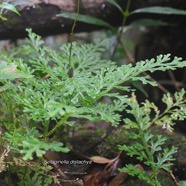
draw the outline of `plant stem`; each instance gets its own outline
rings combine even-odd
[[[75,14],[77,14],[74,20],[74,23],[73,23],[70,35],[70,41],[69,56],[69,76],[72,77],[73,75],[73,71],[71,66],[71,62],[72,52],[73,42],[74,32],[77,20],[79,15],[80,7],[80,0],[78,0],[77,3],[77,13]]]
[[[147,159],[145,159],[151,162],[155,162],[154,161],[153,153],[152,155],[149,149],[149,146],[147,142],[144,137],[144,131],[141,126],[140,122],[136,121],[136,123],[138,127],[139,134],[141,142],[144,147],[145,153],[146,151]],[[157,172],[155,171],[157,170],[153,167],[155,166],[150,165],[151,168],[153,173]],[[142,124],[143,126],[143,123]]]
[[[44,136],[46,136],[48,132],[49,126],[49,121],[45,121],[47,122],[42,122],[42,124],[44,127]]]
[[[54,133],[57,129],[58,128],[67,121],[67,120],[70,116],[72,114],[68,113],[56,124],[56,126],[51,130],[50,130],[46,136],[47,137],[48,137]]]
[[[124,29],[124,27],[126,24],[127,19],[130,15],[129,10],[131,2],[131,0],[128,0],[127,3],[126,9],[123,11],[123,18],[121,28],[122,29],[118,30],[118,32],[116,40],[117,42],[115,46],[112,54],[111,59],[113,59],[117,48],[120,41],[120,39]]]

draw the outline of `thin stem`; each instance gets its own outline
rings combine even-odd
[[[47,122],[42,122],[42,124],[44,127],[44,136],[47,135],[49,128],[49,121],[45,121]]]
[[[61,125],[65,123],[70,116],[70,113],[69,113],[65,115],[56,125],[52,130],[50,130],[46,136],[48,137],[54,133]]]
[[[130,14],[129,15],[129,10],[131,2],[131,0],[128,0],[127,3],[126,9],[124,13],[124,18],[122,24],[122,28],[119,33],[121,37],[122,32],[123,34],[124,27],[126,23],[127,19],[128,18]]]
[[[127,18],[130,16],[129,11],[130,6],[131,2],[131,0],[128,0],[127,3],[125,11],[122,12],[124,12],[123,15],[123,19],[121,28],[118,33],[117,36],[116,40],[117,42],[115,46],[112,54],[111,59],[113,59],[117,48],[122,34],[124,29],[124,27],[126,24]]]
[[[180,89],[178,85],[177,84],[176,78],[175,77],[172,71],[170,70],[168,70],[168,73],[172,81],[172,83],[177,91],[181,90]]]
[[[70,41],[69,56],[69,76],[72,77],[73,75],[73,73],[71,65],[72,51],[73,44],[74,32],[76,24],[78,19],[80,8],[80,0],[78,0],[77,5],[77,13],[75,14],[77,14],[74,20],[74,22],[71,30],[70,37]]]
[[[136,124],[137,122],[139,134],[141,142],[144,147],[147,157],[147,161],[151,160],[149,161],[154,162],[154,158],[152,153],[150,152],[148,143],[147,142],[144,137],[144,132],[140,125],[140,124],[137,120]],[[156,171],[155,167],[151,165],[150,167],[151,167],[153,173],[157,172]]]

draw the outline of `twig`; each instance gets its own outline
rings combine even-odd
[[[172,81],[172,83],[177,91],[181,90],[180,89],[178,85],[174,75],[172,71],[170,70],[168,70],[168,75],[169,73],[170,78]]]

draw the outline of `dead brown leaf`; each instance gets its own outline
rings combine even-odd
[[[109,186],[120,186],[126,179],[128,175],[128,174],[123,172],[119,172],[111,181],[108,185]]]
[[[112,162],[113,160],[105,158],[106,157],[97,156],[93,156],[89,158],[92,162],[100,164],[106,164]]]

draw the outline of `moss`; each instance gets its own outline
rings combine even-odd
[[[105,138],[103,142],[98,145],[97,149],[98,153],[102,156],[109,157],[113,158],[114,157],[119,153],[118,145],[127,144],[131,143],[128,137],[129,134],[128,133],[124,128],[125,127],[120,127],[115,130],[112,131],[107,138]]]
[[[113,131],[98,147],[98,151],[100,155],[104,156],[109,154],[109,156],[113,156],[116,155],[117,152],[119,152],[118,147],[118,145],[126,144],[127,145],[131,145],[132,141],[130,140],[129,139],[130,132],[125,129],[124,127],[120,127]],[[181,151],[186,151],[186,137],[182,135],[175,132],[169,133],[167,133],[159,127],[154,127],[152,130],[152,132],[156,135],[164,135],[167,139],[165,146],[167,147],[171,147],[174,146],[178,148],[180,152]]]
[[[81,131],[81,132],[78,136],[74,136],[69,142],[73,149],[82,153],[86,153],[86,155],[90,154],[90,155],[94,154],[98,154],[97,150],[97,146],[102,140],[102,135],[104,134],[104,130],[98,130],[93,132]]]

